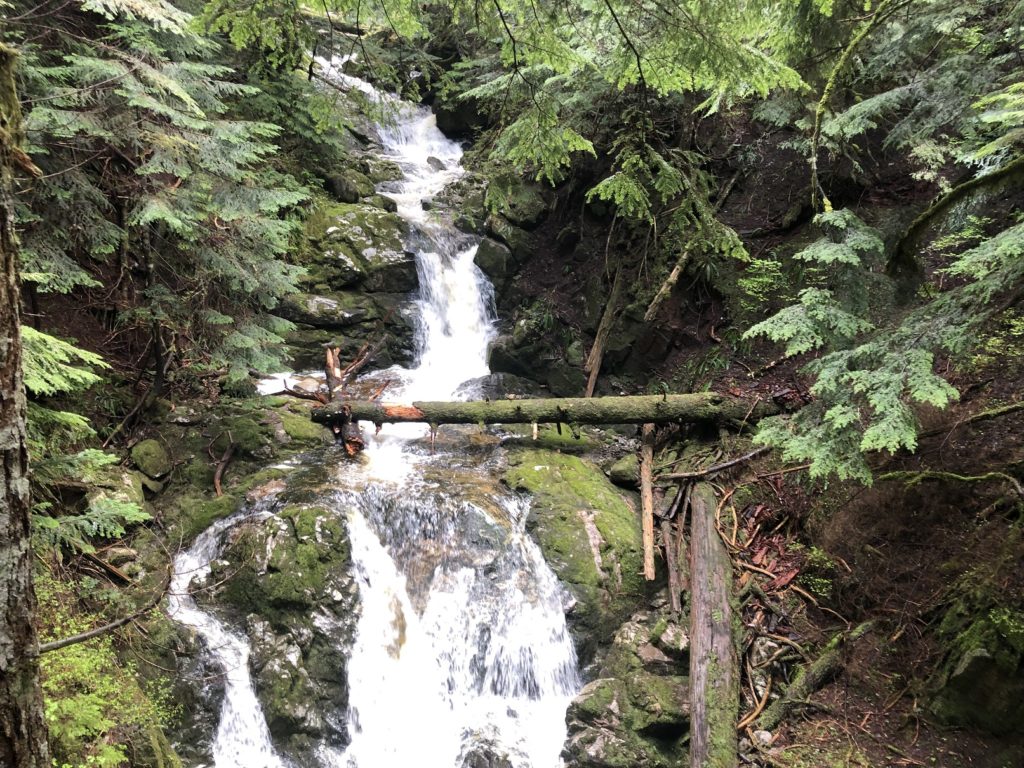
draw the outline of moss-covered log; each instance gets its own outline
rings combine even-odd
[[[738,764],[736,730],[739,705],[739,665],[732,630],[732,562],[716,527],[716,497],[710,483],[699,483],[693,488],[691,506],[691,636],[690,659],[691,701],[691,768],[734,768]]]
[[[314,422],[331,425],[345,422],[350,414],[351,419],[376,423],[417,422],[435,424],[502,424],[525,423],[603,424],[692,422],[740,423],[752,421],[776,411],[772,404],[758,403],[754,404],[739,398],[713,393],[587,398],[565,398],[453,402],[446,401],[416,402],[408,405],[388,404],[365,401],[346,401],[333,403],[311,411]]]

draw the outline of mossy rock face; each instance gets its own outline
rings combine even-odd
[[[304,445],[314,446],[332,443],[333,439],[327,429],[311,420],[308,413],[297,414],[281,411],[280,416],[284,431],[290,439]]]
[[[326,191],[337,200],[343,203],[357,203],[361,198],[373,195],[375,191],[374,182],[360,171],[350,168],[342,172],[330,174],[326,177],[324,185]]]
[[[597,644],[609,640],[621,621],[647,596],[648,589],[642,575],[642,545],[639,517],[594,463],[578,457],[547,450],[526,449],[513,452],[504,479],[513,488],[530,493],[532,498],[527,527],[540,546],[548,563],[578,601],[569,618],[579,643],[581,658],[586,659],[593,655]]]
[[[497,290],[502,286],[510,274],[512,265],[512,253],[508,247],[490,238],[484,238],[478,245],[477,251],[474,260],[477,265],[492,282]]]
[[[166,475],[170,472],[173,466],[170,456],[162,444],[157,439],[147,439],[139,442],[131,449],[131,457],[136,466],[146,475],[151,478],[157,479]]]
[[[976,618],[954,639],[942,677],[942,686],[931,704],[932,714],[941,721],[951,725],[971,727],[999,735],[1018,732],[1024,720],[1024,613],[1007,609],[994,609]]]
[[[617,632],[599,667],[597,679],[587,685],[570,705],[567,715],[569,734],[563,756],[570,768],[625,766],[676,766],[685,764],[685,742],[689,729],[689,705],[688,656],[683,648],[685,635],[673,617],[661,610],[636,612]]]
[[[608,471],[608,475],[611,481],[617,485],[629,488],[636,488],[639,484],[639,459],[636,453],[628,453],[615,462]]]
[[[516,176],[509,185],[504,186],[499,196],[498,207],[504,218],[514,226],[527,230],[532,230],[539,226],[548,215],[550,207],[544,188],[538,184],[527,181],[520,177]]]
[[[391,181],[397,181],[403,179],[404,175],[400,166],[394,161],[372,155],[366,155],[359,160],[359,170],[374,184]]]
[[[486,219],[485,227],[488,234],[508,247],[513,257],[513,268],[518,269],[532,254],[536,246],[535,238],[531,233],[515,225],[502,215],[493,214]]]
[[[244,522],[229,534],[227,545],[211,574],[211,582],[220,584],[212,598],[245,619],[252,648],[251,664],[255,686],[275,742],[294,757],[306,759],[321,741],[340,749],[348,743],[344,714],[348,704],[346,648],[350,648],[357,618],[358,589],[351,572],[351,555],[345,520],[335,512],[313,504],[283,503],[273,515]],[[289,497],[302,495],[288,490]]]
[[[434,204],[440,209],[446,211],[457,228],[471,234],[483,234],[485,230],[486,211],[485,198],[486,179],[476,174],[467,173],[444,188],[434,199]]]
[[[101,472],[90,476],[90,484],[94,486],[87,496],[87,500],[90,505],[101,503],[106,500],[110,500],[121,503],[135,504],[141,508],[145,502],[143,483],[145,476],[138,472],[128,471],[116,466],[103,467]]]
[[[340,203],[320,206],[308,219],[305,228],[307,245],[301,259],[308,272],[303,283],[319,293],[357,285],[368,291],[389,292],[406,292],[416,289],[417,278],[414,258],[405,252],[403,241],[406,230],[404,221],[396,214],[371,205]]]
[[[287,296],[282,302],[278,311],[280,315],[293,322],[326,329],[340,329],[379,319],[380,315],[377,303],[370,297],[362,293],[351,291],[344,291],[322,295],[298,293]]]
[[[370,205],[391,213],[396,213],[398,207],[395,199],[386,195],[381,194],[377,194],[364,198],[363,203]]]

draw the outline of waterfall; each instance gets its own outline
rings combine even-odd
[[[557,768],[566,734],[565,710],[580,686],[574,649],[564,619],[562,589],[525,530],[526,503],[477,470],[458,469],[456,457],[431,451],[423,424],[390,425],[369,440],[362,462],[345,462],[337,469],[337,512],[347,518],[354,571],[359,590],[360,612],[348,665],[350,745],[343,751],[320,750],[320,762],[329,768]],[[410,226],[408,246],[416,255],[420,286],[417,300],[417,363],[410,369],[395,367],[381,375],[399,384],[387,390],[391,400],[452,399],[462,383],[488,373],[487,349],[494,332],[492,287],[474,263],[476,242],[422,204],[462,175],[461,147],[441,134],[430,110],[375,91],[369,84],[343,74],[337,61],[321,63],[330,78],[389,103],[395,120],[380,128],[382,156],[400,165],[404,178],[378,187],[397,202],[397,212]],[[247,670],[248,643],[184,596],[190,580],[215,557],[222,532],[243,518],[237,516],[214,524],[175,562],[173,616],[202,634],[227,673],[225,700],[214,747],[216,768],[283,766],[273,750]]]
[[[218,667],[223,670],[225,687],[224,701],[213,745],[213,755],[216,768],[285,768],[272,747],[267,725],[254,691],[249,670],[250,647],[247,639],[231,631],[214,616],[198,608],[189,591],[192,580],[200,580],[209,575],[212,561],[219,555],[223,533],[240,522],[266,513],[255,510],[241,512],[214,523],[198,536],[191,548],[176,555],[172,580],[169,588],[168,613],[174,620],[193,628],[204,640]]]

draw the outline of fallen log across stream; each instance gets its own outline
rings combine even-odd
[[[335,427],[353,421],[368,421],[377,424],[405,422],[419,422],[433,425],[452,424],[524,424],[535,423],[602,424],[687,423],[708,422],[738,426],[778,412],[778,408],[771,402],[752,401],[716,393],[628,396],[477,401],[422,401],[404,405],[352,400],[338,400],[312,411],[312,421]]]

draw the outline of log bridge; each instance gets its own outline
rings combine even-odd
[[[528,424],[535,423],[598,424],[718,423],[736,426],[752,423],[765,416],[777,413],[778,409],[773,402],[752,401],[716,393],[625,396],[590,398],[513,399],[474,401],[422,401],[404,405],[345,399],[334,401],[312,411],[311,420],[339,430],[342,426],[357,421],[369,421],[379,426],[386,423],[417,422],[434,425],[451,424]]]

